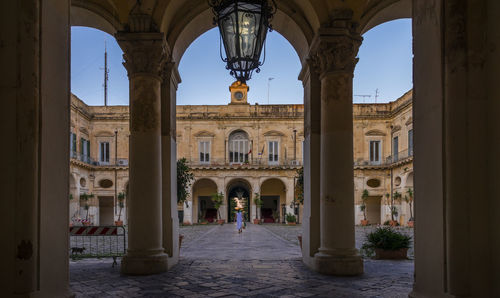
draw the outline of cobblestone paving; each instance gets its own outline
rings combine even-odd
[[[321,275],[311,271],[301,262],[299,249],[295,242],[293,235],[301,230],[300,226],[292,227],[275,227],[248,225],[242,234],[238,234],[233,223],[220,226],[203,226],[181,227],[181,233],[185,235],[181,251],[181,261],[167,273],[150,276],[121,276],[118,267],[112,268],[110,259],[89,259],[70,262],[71,288],[77,297],[314,297],[407,297],[413,281],[413,262],[409,260],[405,261],[391,261],[365,260],[365,274],[358,277],[335,277]]]

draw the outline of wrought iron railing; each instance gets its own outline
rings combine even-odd
[[[389,166],[395,163],[406,160],[412,157],[413,157],[414,152],[413,148],[409,150],[405,150],[401,151],[396,154],[392,155],[389,156],[384,159],[378,161],[374,161],[362,159],[357,159],[359,160],[354,161],[354,166]]]
[[[78,153],[74,151],[70,152],[70,158],[73,159],[77,160],[89,165],[98,166],[104,166],[123,167],[127,167],[128,165],[128,159],[124,158],[120,158],[116,159],[113,158],[105,161],[102,161],[96,160],[89,156],[84,154]]]
[[[211,159],[207,162],[201,162],[198,160],[193,159],[188,161],[190,166],[201,167],[219,167],[217,166],[232,167],[252,166],[273,167],[281,167],[285,166],[294,167],[299,167],[303,164],[301,159],[293,160],[281,160],[277,162],[271,162],[267,160],[269,159],[263,158],[249,158],[249,160],[244,162],[232,162],[228,159]]]

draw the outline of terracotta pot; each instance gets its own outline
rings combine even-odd
[[[377,249],[376,247],[375,252],[375,258],[378,259],[407,259],[407,254],[408,248],[402,248],[397,250],[393,250]]]
[[[223,219],[219,219],[217,222],[218,224],[223,225],[225,222],[225,220]]]
[[[302,235],[299,235],[297,236],[299,241],[299,245],[302,251]]]
[[[398,225],[398,222],[396,221],[391,220],[390,222],[390,226],[394,227]]]
[[[362,226],[367,226],[368,224],[368,220],[361,220],[361,222],[360,222]]]
[[[83,225],[85,226],[89,226],[92,224],[89,222],[84,222]]]
[[[409,226],[407,227],[413,228],[414,226],[414,221],[408,221],[407,225]]]
[[[287,225],[291,225],[295,226],[296,224],[296,222],[287,222]]]
[[[116,220],[115,222],[115,226],[123,226],[123,221],[121,220]]]
[[[202,225],[204,225],[208,224],[208,222],[201,222]]]
[[[179,235],[179,252],[181,247],[181,246],[183,238],[184,238],[184,235],[180,234]]]
[[[71,221],[69,224],[69,227],[73,227],[73,223]]]
[[[259,224],[260,222],[260,220],[258,219],[253,219],[253,224]]]

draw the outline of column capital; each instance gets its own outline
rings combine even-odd
[[[137,33],[123,32],[118,32],[115,37],[116,37],[118,43],[124,52],[123,56],[124,62],[123,64],[127,70],[129,77],[138,74],[147,74],[157,76],[161,76],[164,64],[170,57],[170,52],[164,34],[159,32],[141,32]]]
[[[348,10],[342,10],[333,14],[331,22],[321,27],[316,34],[311,45],[309,57],[310,61],[310,67],[322,77],[329,73],[338,72],[353,73],[355,65],[359,59],[356,57],[360,46],[362,42],[362,38],[357,29],[358,24],[352,20],[352,11]]]

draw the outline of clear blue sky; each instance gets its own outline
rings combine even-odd
[[[379,90],[378,102],[393,101],[412,88],[412,51],[411,20],[406,19],[389,22],[376,27],[366,33],[358,55],[360,59],[355,70],[354,95],[371,95],[371,98],[364,98],[365,102],[375,102],[375,89]],[[106,33],[90,28],[72,27],[71,91],[89,105],[103,105],[103,85],[104,49],[105,40],[108,51],[108,66],[110,70],[109,78],[108,105],[128,105],[128,78],[122,63],[122,52],[113,37]],[[228,87],[234,80],[229,74],[220,58],[218,29],[214,28],[201,36],[192,43],[180,61],[179,70],[183,81],[179,86],[176,103],[182,105],[227,104],[230,99]],[[249,103],[267,104],[268,78],[274,78],[270,84],[270,104],[303,103],[303,91],[302,84],[297,78],[301,68],[300,61],[293,47],[278,32],[272,32],[268,35],[266,60],[259,74],[254,72],[253,78],[247,83],[250,87]],[[363,97],[354,97],[354,102],[363,102]]]

